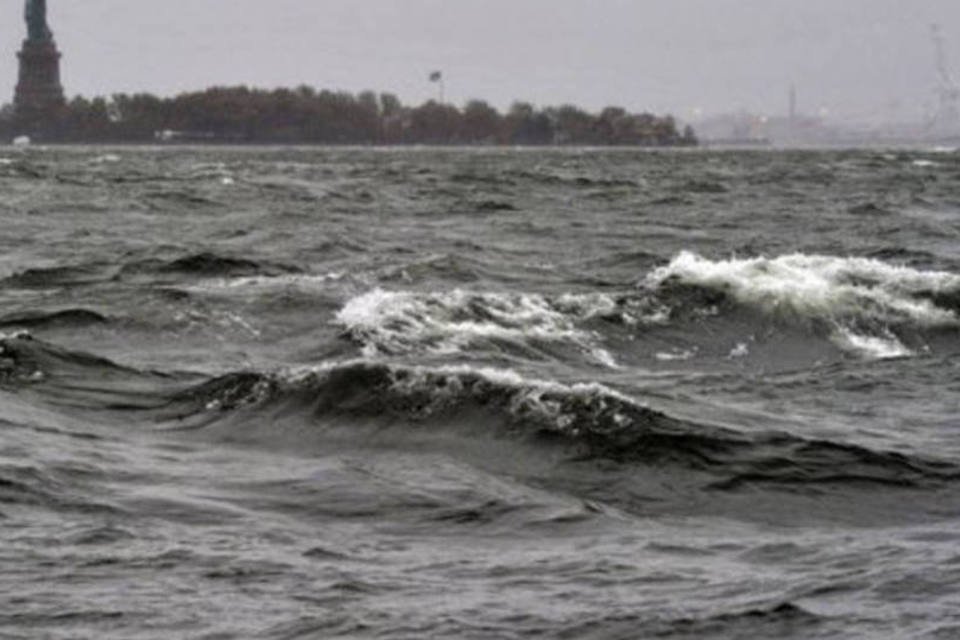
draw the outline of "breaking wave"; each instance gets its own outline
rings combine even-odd
[[[159,429],[202,430],[215,425],[229,433],[251,423],[258,439],[268,445],[276,435],[275,420],[281,416],[322,431],[327,428],[355,429],[358,446],[363,444],[363,424],[416,439],[425,433],[465,439],[464,452],[473,450],[472,442],[502,440],[523,442],[569,461],[604,460],[626,465],[673,466],[704,475],[703,490],[734,491],[757,485],[781,486],[858,485],[908,488],[960,481],[960,469],[953,463],[871,449],[843,442],[811,439],[783,432],[750,432],[678,418],[600,383],[566,383],[528,378],[511,370],[466,365],[426,367],[362,360],[329,362],[311,368],[283,373],[237,372],[203,381],[191,374],[169,374],[132,370],[95,355],[69,351],[24,335],[0,338],[0,389],[17,394],[25,389],[55,406],[88,411],[106,411],[126,424],[123,413],[133,411],[150,416]]]
[[[414,354],[459,354],[469,349],[517,353],[538,360],[550,349],[563,348],[585,355],[588,363],[615,369],[630,361],[680,362],[721,352],[728,359],[745,357],[755,336],[780,329],[807,340],[828,341],[832,350],[868,359],[901,358],[928,352],[936,334],[960,330],[960,276],[953,273],[893,265],[874,258],[794,254],[772,258],[713,260],[685,251],[667,264],[651,271],[634,291],[598,291],[562,294],[480,292],[460,289],[422,292],[375,289],[349,300],[333,319],[344,331],[344,335],[358,344],[366,357]],[[685,332],[683,320],[711,322],[710,318],[738,312],[742,312],[712,331]],[[822,345],[810,353],[823,353]]]
[[[347,335],[361,345],[366,356],[417,352],[454,353],[481,342],[500,341],[523,347],[533,343],[567,343],[587,352],[596,363],[615,367],[614,357],[600,346],[601,336],[583,327],[582,323],[595,318],[613,318],[623,322],[640,322],[615,297],[604,294],[569,294],[552,297],[536,294],[485,293],[458,290],[442,293],[393,292],[376,289],[350,300],[336,316],[336,322],[345,329]]]
[[[960,307],[960,276],[945,271],[925,271],[889,264],[870,258],[793,254],[772,258],[760,257],[743,259],[711,260],[691,252],[682,252],[667,265],[653,271],[640,283],[642,287],[662,295],[678,285],[702,289],[704,301],[715,304],[730,302],[751,308],[778,319],[825,323],[831,330],[831,338],[841,348],[872,357],[900,357],[914,352],[902,342],[903,332],[958,328],[960,324],[957,312]]]
[[[508,438],[541,446],[562,448],[570,461],[605,460],[622,464],[673,465],[708,475],[704,490],[733,491],[756,485],[791,487],[798,485],[870,485],[907,488],[960,480],[960,469],[952,464],[874,450],[847,443],[810,439],[779,432],[752,433],[679,419],[601,384],[572,384],[528,379],[512,371],[468,366],[417,367],[360,360],[326,365],[294,374],[269,375],[247,372],[219,377],[178,395],[171,406],[189,428],[202,428],[216,422],[236,420],[240,413],[301,416],[316,425],[357,425],[372,420],[381,428],[410,429],[416,434],[425,426],[475,439]]]

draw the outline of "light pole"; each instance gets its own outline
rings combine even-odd
[[[437,70],[432,72],[429,76],[430,82],[437,84],[439,93],[439,104],[444,104],[445,100],[445,84],[442,71]]]

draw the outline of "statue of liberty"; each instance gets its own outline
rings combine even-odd
[[[63,113],[65,103],[64,92],[60,80],[60,54],[54,41],[52,33],[47,23],[47,0],[26,0],[24,14],[28,30],[28,34],[19,53],[19,78],[14,99],[15,116],[20,129],[34,133],[41,133],[54,125]]]
[[[53,35],[47,23],[46,16],[46,0],[26,0],[25,11],[25,17],[28,28],[28,40],[36,42],[50,41]]]

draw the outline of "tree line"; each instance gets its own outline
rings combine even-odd
[[[246,87],[216,87],[166,98],[144,93],[115,95],[108,99],[76,97],[55,114],[48,114],[43,123],[20,123],[10,106],[0,115],[0,130],[7,136],[33,132],[46,139],[68,142],[145,142],[157,140],[180,140],[236,143],[381,144],[478,145],[620,145],[669,146],[698,144],[690,126],[681,131],[672,117],[645,113],[635,114],[619,107],[609,107],[595,114],[571,105],[539,108],[527,103],[514,103],[505,114],[481,100],[472,100],[462,107],[430,101],[415,107],[404,105],[394,94],[368,91],[357,94],[317,90],[304,86],[294,89],[259,90]]]

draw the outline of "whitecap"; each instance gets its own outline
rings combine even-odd
[[[880,336],[876,336],[859,334],[849,329],[841,328],[835,333],[835,341],[843,347],[850,351],[855,352],[865,357],[873,359],[889,359],[907,357],[915,354],[897,338],[891,334]]]
[[[32,334],[27,330],[16,330],[12,332],[8,332],[0,331],[0,342],[7,341],[24,340],[28,340],[32,339]],[[5,352],[5,348],[0,344],[0,356]]]
[[[847,258],[799,253],[772,258],[735,259],[712,261],[691,252],[682,252],[668,265],[652,272],[644,282],[645,286],[656,288],[671,279],[722,291],[740,303],[754,306],[768,312],[791,312],[810,318],[827,318],[846,316],[892,321],[907,320],[922,326],[955,326],[959,320],[952,311],[940,308],[920,294],[960,290],[960,276],[948,272],[915,270],[909,267],[890,265],[874,259],[851,257]]]
[[[657,352],[654,356],[656,360],[663,362],[667,362],[686,361],[692,359],[696,354],[696,349],[682,350],[675,350],[677,349],[666,352]]]
[[[291,368],[275,373],[276,378],[286,384],[299,385],[312,378],[327,376],[340,370],[358,366],[383,366],[390,372],[390,385],[392,389],[402,391],[414,391],[428,386],[435,391],[445,389],[452,394],[462,389],[462,379],[477,378],[490,384],[524,392],[525,398],[540,397],[545,394],[585,396],[603,396],[637,408],[648,408],[647,404],[606,385],[596,382],[579,382],[569,383],[525,376],[513,369],[467,364],[429,366],[425,365],[402,365],[363,357],[357,358],[328,360],[317,364]],[[429,385],[430,378],[445,378],[445,385]]]
[[[497,339],[523,343],[530,340],[549,342],[565,342],[575,345],[601,364],[613,368],[618,367],[614,356],[600,347],[598,335],[579,326],[583,322],[597,316],[612,313],[618,308],[614,298],[598,294],[566,295],[552,298],[537,294],[491,293],[465,291],[458,289],[447,292],[420,293],[405,291],[387,291],[377,288],[348,301],[336,316],[335,322],[347,329],[362,345],[364,353],[371,356],[381,353],[395,354],[422,351],[437,353],[456,353],[478,340]]]
[[[612,353],[606,349],[597,347],[591,350],[591,355],[595,361],[605,367],[612,369],[620,369],[621,367]]]
[[[924,271],[867,258],[812,255],[798,253],[772,258],[761,257],[745,259],[710,260],[691,252],[682,252],[667,265],[652,272],[640,285],[656,289],[668,281],[674,280],[719,291],[738,303],[750,306],[772,315],[793,315],[805,320],[823,321],[838,328],[833,340],[842,348],[859,353],[890,353],[903,356],[905,347],[890,342],[891,328],[903,324],[922,329],[960,326],[960,319],[953,310],[937,306],[934,300],[937,294],[952,294],[960,292],[960,276],[945,271]],[[857,338],[844,337],[843,326],[871,327],[870,332],[856,332]]]
[[[268,293],[272,291],[280,291],[292,289],[309,291],[327,288],[330,283],[340,281],[346,277],[347,273],[331,271],[327,273],[317,274],[291,274],[247,276],[231,278],[218,278],[205,280],[189,286],[183,287],[187,291],[204,294],[229,294],[233,292],[245,295],[252,293]]]
[[[736,344],[736,346],[732,349],[728,355],[728,359],[740,359],[748,357],[750,353],[749,347],[747,343],[740,342]]]

